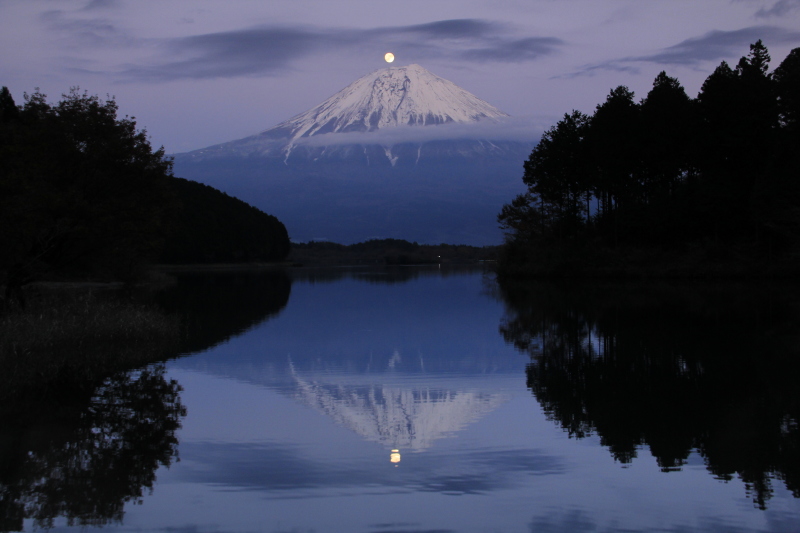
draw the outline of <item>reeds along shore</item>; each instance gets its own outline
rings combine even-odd
[[[26,309],[6,309],[0,313],[0,402],[12,402],[32,397],[53,396],[92,391],[98,383],[117,372],[127,370],[168,357],[178,343],[180,335],[179,319],[166,315],[155,307],[116,297],[112,294],[99,294],[89,291],[62,291],[52,290],[33,295]]]

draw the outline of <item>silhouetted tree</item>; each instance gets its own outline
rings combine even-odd
[[[654,80],[653,87],[641,104],[641,120],[642,154],[648,203],[675,195],[680,183],[686,180],[692,169],[692,144],[697,141],[693,137],[694,112],[692,102],[677,79],[668,76],[663,70]]]
[[[50,407],[43,413],[27,413],[25,417],[0,425],[0,442],[4,452],[0,459],[0,531],[23,531],[25,519],[31,519],[37,528],[52,529],[55,520],[64,517],[70,526],[100,526],[121,522],[127,502],[141,502],[145,490],[153,488],[158,468],[172,464],[178,453],[177,431],[186,412],[180,398],[181,387],[176,381],[166,379],[163,364],[132,373],[123,373],[108,379],[92,398],[80,403]],[[48,427],[51,431],[41,431],[37,424]]]
[[[642,190],[636,176],[639,164],[639,106],[633,101],[634,93],[624,86],[619,86],[610,92],[605,102],[597,106],[591,121],[591,126],[588,136],[593,166],[596,170],[595,187],[595,194],[600,200],[601,216],[607,217],[613,213],[621,206],[629,205],[641,198]]]
[[[0,270],[6,273],[7,296],[21,300],[20,287],[44,273],[74,271],[98,271],[124,278],[134,276],[142,261],[154,255],[161,243],[165,216],[169,212],[170,198],[165,186],[173,165],[162,149],[152,150],[145,131],[137,131],[134,118],[117,119],[117,103],[112,99],[104,101],[74,89],[55,105],[47,103],[45,95],[39,92],[28,95],[14,118],[6,91],[0,97],[4,111],[0,123],[0,192]]]
[[[779,126],[773,136],[770,157],[765,166],[762,179],[758,181],[753,193],[753,207],[756,219],[761,226],[762,238],[762,246],[768,255],[784,253],[786,249],[797,250],[800,246],[800,149],[800,142],[800,47],[790,52],[772,76],[776,98],[778,119]]]
[[[641,223],[628,228],[628,233],[639,242],[648,240],[660,243],[669,243],[689,237],[690,229],[685,222],[691,219],[686,203],[697,178],[695,164],[696,122],[694,105],[677,79],[670,77],[663,70],[654,80],[653,87],[640,105],[640,136],[641,164],[639,180],[644,190],[640,201],[633,207],[639,211]]]
[[[781,125],[785,128],[796,131],[800,128],[800,48],[794,48],[775,70],[773,75]]]
[[[292,282],[285,269],[264,269],[266,270],[209,272],[203,271],[175,273],[179,281],[158,292],[156,299],[160,307],[173,316],[181,316],[186,335],[181,339],[180,353],[194,353],[204,351],[278,315],[288,303],[291,291]]]
[[[505,204],[498,216],[498,221],[502,230],[506,231],[506,235],[509,240],[526,241],[537,241],[542,237],[544,229],[544,220],[540,212],[535,206],[536,198],[530,193],[524,193],[515,197],[510,204]]]
[[[538,210],[545,223],[557,238],[571,237],[577,234],[584,221],[589,219],[587,198],[590,188],[584,139],[589,125],[589,117],[577,111],[573,111],[546,132],[525,163],[523,181],[528,187],[529,193],[538,199]]]
[[[720,290],[718,286],[634,285],[594,285],[535,283],[501,283],[501,294],[508,309],[499,329],[505,340],[532,358],[527,370],[527,383],[547,417],[576,439],[596,434],[617,462],[630,463],[646,445],[664,472],[681,468],[693,451],[703,456],[710,474],[723,480],[739,476],[756,506],[765,509],[773,492],[772,484],[782,482],[796,497],[800,497],[800,464],[796,458],[800,439],[798,391],[793,378],[797,371],[797,313],[792,311],[797,296],[784,288],[768,292],[764,288]]]
[[[565,273],[563,239],[547,238],[570,236],[569,263],[584,266],[592,258],[594,270],[625,254],[610,271],[635,270],[632,258],[656,268],[662,256],[672,263],[679,253],[692,250],[700,269],[723,267],[730,270],[773,272],[773,257],[781,258],[775,269],[788,273],[800,247],[800,129],[797,125],[800,88],[800,49],[793,50],[772,76],[768,71],[770,56],[761,40],[751,45],[749,54],[739,60],[734,70],[724,60],[705,81],[696,99],[689,98],[678,80],[662,72],[655,78],[652,89],[640,103],[634,102],[634,94],[624,85],[613,89],[590,117],[574,112],[545,133],[525,164],[524,182],[529,190],[504,208],[497,218],[507,235],[502,265],[510,265],[523,274],[525,262],[538,262],[537,272]],[[575,205],[582,194],[587,207],[585,216]]]
[[[209,186],[180,178],[168,179],[168,188],[179,201],[160,257],[162,261],[169,263],[250,262],[257,261],[282,261],[290,251],[290,242],[286,228],[276,217],[269,215],[237,198],[228,195]]]
[[[761,40],[750,46],[750,55],[741,58],[734,71],[724,61],[705,82],[698,97],[699,108],[704,127],[701,138],[701,171],[703,175],[704,210],[711,217],[703,224],[712,228],[715,240],[729,241],[735,239],[758,238],[758,221],[754,219],[751,200],[754,186],[765,177],[766,163],[771,156],[778,122],[777,105],[773,83],[767,71],[770,58]]]
[[[19,117],[19,111],[7,87],[3,86],[0,90],[0,124],[7,123]]]

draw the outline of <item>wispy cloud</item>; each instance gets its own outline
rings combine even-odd
[[[69,48],[87,48],[117,46],[130,46],[135,44],[135,39],[110,21],[102,18],[72,18],[63,10],[50,10],[42,13],[39,17],[40,21],[45,24],[48,30],[58,36],[60,44]]]
[[[198,35],[167,41],[162,56],[181,58],[175,60],[144,65],[130,65],[124,72],[126,77],[156,81],[180,79],[196,79],[229,77],[275,73],[288,68],[291,62],[316,51],[321,51],[329,47],[342,44],[337,36],[318,32],[306,28],[275,27],[271,28],[254,28],[236,31]]]
[[[732,31],[712,31],[700,37],[688,39],[652,55],[631,58],[627,61],[646,61],[664,64],[679,64],[688,65],[695,64],[705,61],[711,61],[746,55],[749,49],[749,45],[760,39],[768,46],[772,43],[785,43],[800,42],[800,31],[792,31],[774,26],[754,26]]]
[[[556,52],[563,43],[560,39],[549,37],[531,37],[520,39],[496,42],[489,46],[467,50],[458,55],[464,59],[478,61],[524,62],[534,60],[542,56],[549,55]]]
[[[574,71],[552,77],[552,79],[570,79],[583,76],[592,76],[600,72],[604,72],[608,71],[625,73],[637,75],[641,72],[640,68],[623,62],[619,60],[610,61],[596,64],[586,65]]]
[[[760,39],[767,45],[778,43],[800,43],[800,31],[793,31],[774,26],[753,26],[731,31],[711,31],[701,36],[688,39],[652,54],[637,56],[632,56],[584,66],[575,71],[558,77],[569,78],[580,76],[590,76],[602,71],[627,72],[638,75],[639,70],[634,63],[654,63],[662,65],[673,65],[692,66],[711,61],[728,60],[746,55],[749,51],[749,45]]]
[[[542,125],[528,118],[508,118],[497,121],[483,121],[467,124],[448,124],[424,126],[400,126],[369,132],[332,133],[297,139],[295,143],[300,145],[313,146],[356,145],[364,144],[373,145],[392,146],[407,143],[420,143],[443,140],[480,140],[536,142],[544,130]]]
[[[556,53],[564,43],[557,38],[545,36],[519,36],[507,25],[479,19],[439,20],[426,24],[366,29],[321,28],[306,26],[266,26],[166,40],[162,45],[162,56],[176,59],[128,66],[124,73],[127,78],[152,80],[197,79],[239,76],[272,75],[290,68],[295,61],[310,55],[357,49],[391,49],[404,51],[404,55],[418,59],[445,58],[473,62],[525,62]]]
[[[119,3],[118,0],[89,0],[87,4],[82,8],[85,10],[104,9],[114,7]]]
[[[755,16],[759,18],[764,18],[781,17],[786,15],[795,10],[800,9],[800,0],[778,0],[769,9],[763,8],[756,12]]]
[[[415,25],[388,27],[371,31],[378,33],[386,32],[402,34],[414,34],[436,40],[470,38],[479,38],[493,35],[502,26],[494,22],[478,19],[451,19]]]

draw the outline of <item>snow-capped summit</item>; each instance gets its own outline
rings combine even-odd
[[[445,148],[451,152],[463,154],[470,152],[482,158],[489,151],[497,151],[498,144],[486,144],[485,129],[474,129],[478,122],[498,123],[509,118],[507,114],[451,82],[439,77],[417,64],[379,69],[358,79],[317,106],[258,134],[181,155],[196,161],[222,157],[244,157],[279,158],[285,164],[357,157],[367,166],[382,162],[395,166],[402,159],[416,163],[423,157],[432,155],[431,147],[420,149],[421,145],[432,140],[470,139],[470,147],[466,148],[463,143]],[[460,130],[446,127],[435,132],[417,126],[456,125]],[[403,153],[397,151],[396,145],[414,144]]]
[[[404,125],[428,125],[450,123],[468,123],[486,119],[502,119],[508,115],[451,82],[435,75],[419,65],[413,65],[380,69],[360,78],[319,105],[284,122],[269,131],[284,132],[293,141],[298,138],[327,133],[364,132]]]
[[[418,65],[381,68],[357,80],[313,108],[258,134],[174,156],[174,173],[204,183],[238,197],[281,219],[296,242],[327,239],[346,244],[377,238],[398,238],[425,243],[497,244],[503,239],[495,219],[503,204],[524,190],[519,171],[539,135],[522,134],[506,114],[451,82],[437,76]]]

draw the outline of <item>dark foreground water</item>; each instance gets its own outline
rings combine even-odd
[[[800,531],[800,392],[800,300],[792,287],[738,284],[521,285],[501,287],[480,271],[442,271],[434,267],[391,271],[346,270],[182,275],[179,284],[157,297],[160,305],[183,316],[187,329],[183,357],[111,380],[91,398],[73,405],[39,406],[24,420],[6,421],[0,432],[0,530],[102,526],[107,531],[363,532],[367,533],[689,531],[738,532]]]

